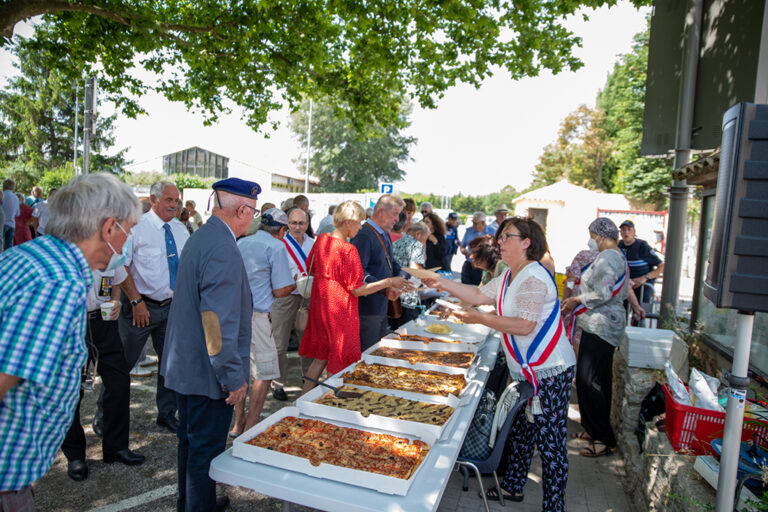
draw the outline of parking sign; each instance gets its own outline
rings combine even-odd
[[[389,183],[384,183],[380,184],[380,193],[385,194],[391,194],[395,191],[394,190],[393,184]]]

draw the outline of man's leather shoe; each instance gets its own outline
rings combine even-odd
[[[282,401],[287,401],[287,397],[288,398],[286,393],[282,387],[277,387],[272,390],[272,394],[275,400]]]
[[[102,421],[95,417],[92,423],[92,429],[95,435],[99,437],[103,437],[103,425]]]
[[[158,416],[156,420],[157,425],[164,427],[175,433],[178,428],[178,421],[175,416],[171,414],[167,416]]]
[[[145,460],[145,456],[127,449],[123,449],[113,454],[104,454],[103,459],[104,463],[109,464],[116,462],[119,462],[130,466],[142,464]]]
[[[222,495],[224,496],[217,497],[214,509],[215,512],[219,512],[223,511],[229,506],[230,500],[227,495]]]
[[[89,472],[88,467],[84,459],[76,459],[74,460],[68,461],[67,473],[70,478],[75,481],[82,481],[87,479]]]

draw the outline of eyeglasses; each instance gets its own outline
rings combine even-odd
[[[298,226],[303,226],[307,225],[307,222],[305,221],[293,221],[289,222],[290,227],[291,226],[300,227]]]
[[[258,217],[261,213],[260,210],[249,205],[245,204],[241,205],[244,206],[252,210],[253,210],[253,216],[254,218]]]
[[[506,243],[510,238],[517,237],[517,238],[524,239],[525,237],[519,234],[513,233],[502,233],[498,238],[498,243]]]

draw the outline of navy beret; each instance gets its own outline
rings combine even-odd
[[[249,198],[257,199],[257,195],[261,193],[261,187],[255,182],[240,179],[234,177],[218,181],[211,186],[215,190],[224,191],[233,194]]]

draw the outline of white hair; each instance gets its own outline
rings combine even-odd
[[[411,235],[416,233],[423,234],[428,234],[430,233],[429,229],[425,223],[421,222],[417,222],[410,225],[406,232],[407,234]]]
[[[476,222],[485,222],[487,218],[485,213],[480,211],[474,213],[472,219]]]
[[[46,226],[46,233],[69,242],[76,243],[90,238],[99,231],[108,218],[114,218],[120,223],[127,222],[136,223],[141,215],[141,204],[128,186],[112,174],[104,173],[96,173],[76,177],[49,199],[50,217]]]
[[[381,196],[377,202],[374,207],[373,214],[375,215],[378,211],[382,210],[388,212],[390,212],[396,208],[400,208],[401,210],[405,207],[405,202],[399,197],[395,195],[390,194],[386,194]]]
[[[165,180],[161,180],[156,182],[151,186],[150,190],[150,194],[155,196],[156,198],[160,198],[162,195],[164,190],[169,186],[177,186],[173,182]]]

